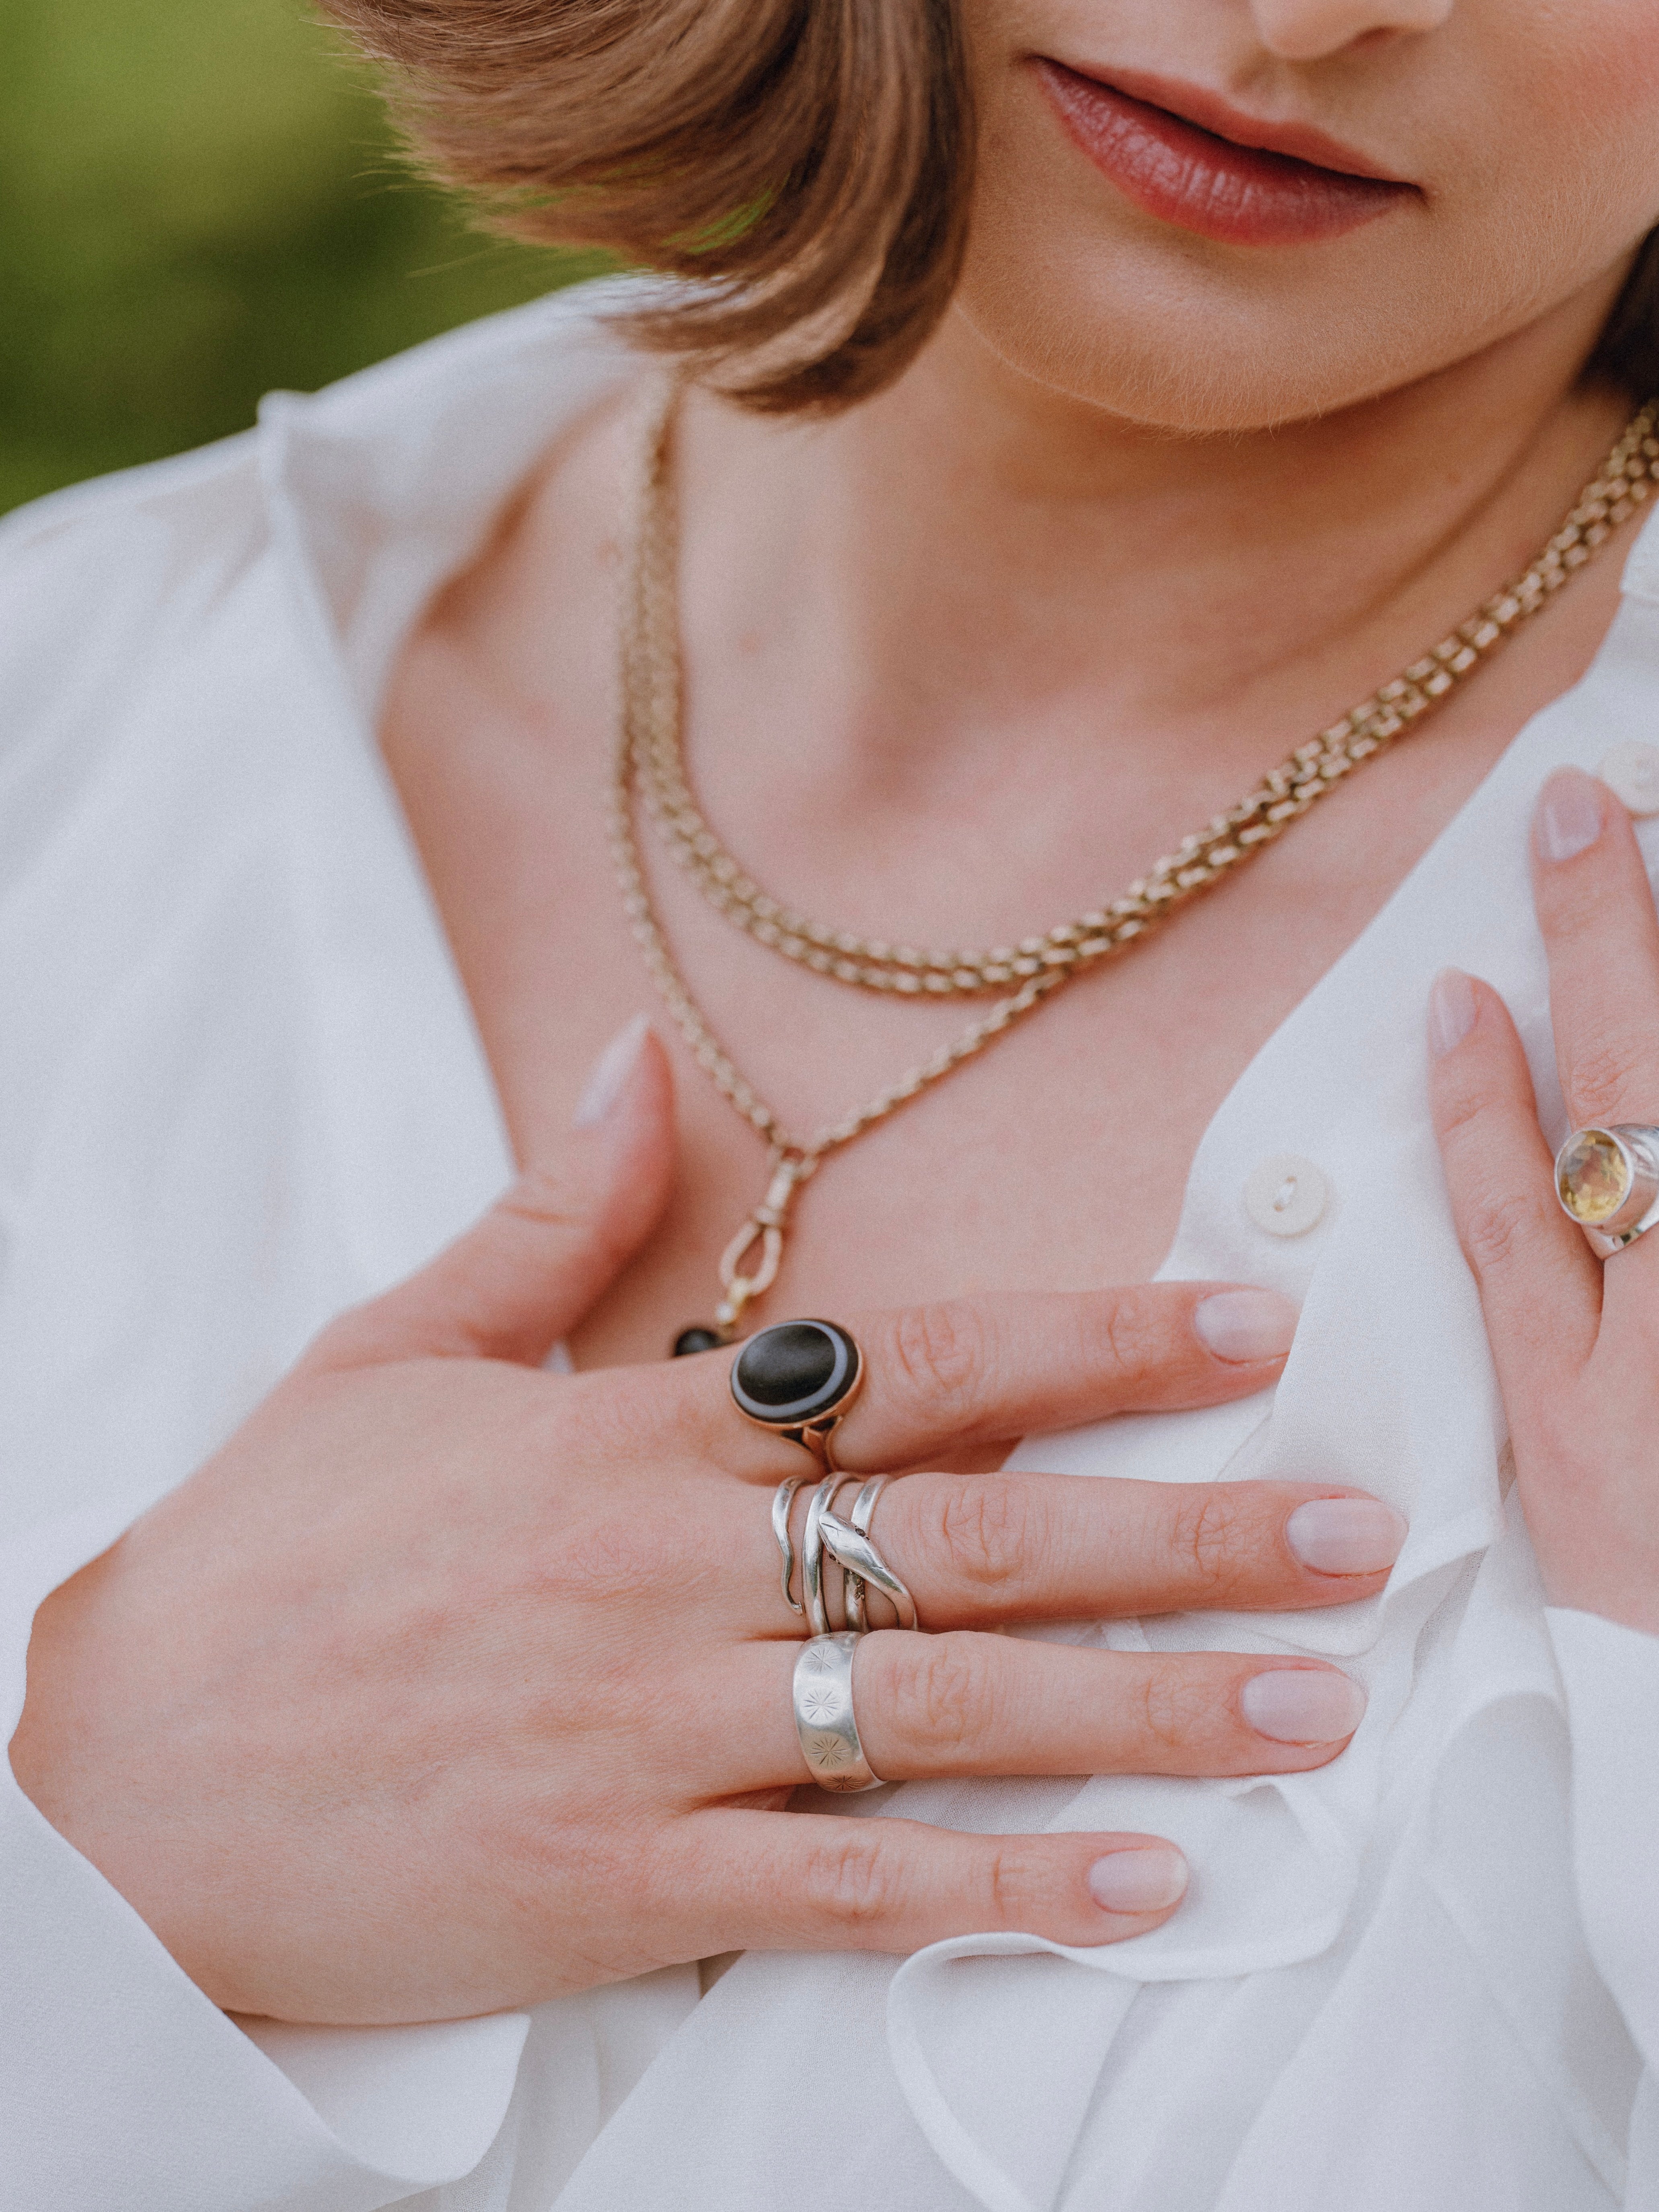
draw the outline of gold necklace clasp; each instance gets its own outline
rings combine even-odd
[[[726,1295],[714,1316],[721,1340],[730,1342],[748,1304],[771,1288],[780,1270],[791,1209],[799,1184],[810,1176],[817,1164],[815,1158],[793,1149],[774,1154],[772,1178],[762,1203],[748,1216],[722,1255],[718,1273]],[[752,1272],[745,1272],[758,1245],[759,1259]]]

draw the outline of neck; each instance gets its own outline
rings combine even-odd
[[[1001,362],[959,310],[894,389],[831,424],[775,429],[705,402],[689,440],[690,508],[709,517],[690,570],[704,599],[696,618],[757,659],[788,666],[797,726],[805,690],[816,746],[884,777],[946,754],[1059,736],[1086,696],[1090,724],[1214,751],[1239,731],[1241,769],[1261,765],[1261,712],[1298,735],[1320,725],[1419,651],[1533,556],[1631,409],[1624,395],[1582,386],[1577,374],[1609,301],[1611,278],[1478,356],[1337,413],[1254,434],[1185,436],[1132,422],[1040,385]],[[765,459],[757,471],[732,467],[746,445]]]

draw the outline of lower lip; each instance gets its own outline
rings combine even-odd
[[[1278,154],[1237,145],[1055,63],[1042,60],[1037,70],[1060,119],[1074,143],[1124,195],[1152,216],[1203,237],[1227,244],[1267,246],[1298,244],[1333,238],[1387,214],[1416,192],[1410,185],[1349,175]]]

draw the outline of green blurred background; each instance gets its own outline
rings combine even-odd
[[[308,16],[301,0],[0,0],[0,509],[81,477],[188,447],[246,426],[266,389],[311,389],[455,324],[547,291],[596,264],[481,240],[446,201],[402,171],[364,73],[344,66],[342,42]]]

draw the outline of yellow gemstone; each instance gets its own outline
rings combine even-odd
[[[1560,1154],[1557,1167],[1558,1188],[1563,1206],[1576,1220],[1591,1227],[1605,1222],[1617,1212],[1631,1192],[1632,1170],[1616,1140],[1604,1130],[1592,1128],[1579,1132]]]

